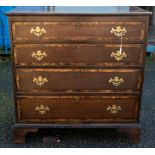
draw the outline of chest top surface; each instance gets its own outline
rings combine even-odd
[[[80,6],[59,6],[53,6],[49,7],[41,6],[34,6],[26,7],[28,6],[23,7],[17,7],[14,9],[8,12],[7,11],[7,15],[65,15],[63,14],[70,15],[148,15],[152,13],[150,12],[145,10],[138,7],[132,6],[100,6],[96,7]]]

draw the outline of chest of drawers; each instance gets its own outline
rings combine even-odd
[[[149,14],[151,13],[135,7],[108,7],[54,7],[50,10],[46,10],[45,7],[29,7],[28,9],[18,8],[8,13],[10,26],[12,50],[12,54],[14,85],[15,108],[16,114],[16,122],[14,131],[15,143],[21,143],[25,142],[25,134],[28,132],[34,132],[41,128],[94,128],[116,128],[122,131],[126,131],[134,142],[138,141],[140,133],[140,127],[139,123],[141,99],[144,73],[145,50],[147,37]]]

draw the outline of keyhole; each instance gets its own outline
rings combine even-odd
[[[79,29],[80,24],[78,23],[76,23],[76,29]]]
[[[79,103],[80,99],[81,98],[77,97],[75,99],[76,103]]]
[[[81,49],[79,47],[76,48],[77,52]]]
[[[80,74],[80,72],[76,72],[77,76],[81,75]]]

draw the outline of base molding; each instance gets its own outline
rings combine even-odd
[[[131,142],[136,144],[137,143],[139,142],[140,138],[140,134],[141,128],[139,124],[16,124],[14,130],[14,143],[20,144],[25,143],[25,137],[28,132],[37,132],[40,130],[38,129],[55,128],[112,128],[117,129],[118,132],[123,132],[127,133],[128,136]]]

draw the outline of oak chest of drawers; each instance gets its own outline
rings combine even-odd
[[[140,134],[140,128],[139,121],[142,90],[144,73],[145,51],[147,37],[149,16],[150,12],[134,7],[52,7],[48,9],[45,7],[29,7],[28,9],[18,8],[8,13],[10,26],[12,49],[12,53],[14,85],[15,109],[16,113],[16,121],[14,134],[16,143],[23,143],[27,132],[34,132],[41,128],[56,128],[61,127],[68,128],[79,127],[88,128],[116,128],[127,131],[132,140],[136,142]]]

